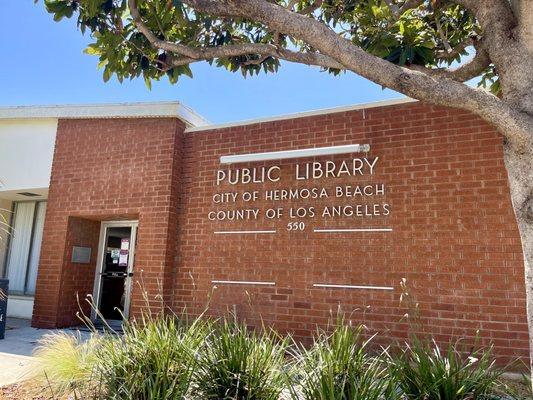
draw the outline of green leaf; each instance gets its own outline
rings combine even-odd
[[[400,21],[399,24],[399,33],[403,36],[405,33],[405,25],[404,21]]]
[[[101,53],[98,44],[94,43],[93,44],[89,44],[84,50],[85,55],[86,54],[93,55],[100,55]]]
[[[152,85],[150,77],[149,78],[148,74],[143,74],[145,84],[149,91],[150,90],[151,92],[152,86]]]
[[[184,64],[182,73],[190,78],[193,78],[193,74],[192,71],[190,67],[190,65],[185,65]]]
[[[108,64],[108,60],[104,58],[105,59],[100,60],[98,64],[97,63],[97,68],[100,69],[104,67]]]
[[[111,69],[109,67],[109,65],[105,67],[103,74],[103,78],[104,82],[108,82],[112,75]]]

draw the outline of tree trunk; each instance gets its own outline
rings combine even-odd
[[[530,54],[533,54],[533,5],[531,0],[510,0],[512,8],[514,14],[517,19],[518,25],[517,27],[519,40],[525,45],[528,50]]]
[[[519,151],[508,143],[505,146],[504,157],[507,169],[509,180],[511,197],[521,238],[522,246],[524,257],[527,318],[529,333],[530,363],[530,369],[533,385],[533,149],[530,145],[524,150]]]

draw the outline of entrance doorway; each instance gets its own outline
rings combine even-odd
[[[100,235],[100,239],[97,268],[94,289],[94,298],[99,314],[93,310],[92,319],[98,323],[102,317],[109,324],[117,324],[128,318],[131,295],[131,284],[133,273],[137,222],[103,222]]]

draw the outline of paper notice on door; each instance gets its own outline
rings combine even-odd
[[[119,257],[119,266],[127,266],[128,264],[128,251],[126,250],[121,250]]]
[[[130,240],[126,238],[122,238],[124,239],[121,239],[121,250],[129,250],[129,248]]]
[[[118,264],[120,255],[120,250],[118,249],[112,249],[111,251],[111,255],[112,263],[114,264]]]

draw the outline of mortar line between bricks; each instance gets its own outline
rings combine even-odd
[[[314,231],[316,233],[332,233],[353,232],[392,232],[392,228],[353,228],[325,229],[315,228]]]
[[[275,282],[255,281],[241,281],[221,280],[214,280],[210,282],[216,284],[239,284],[246,285],[244,284],[253,285],[271,285],[269,286],[275,285]]]

